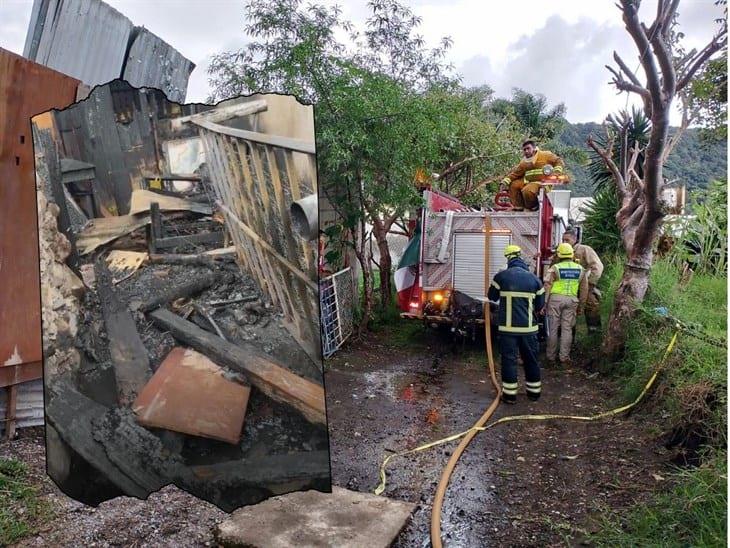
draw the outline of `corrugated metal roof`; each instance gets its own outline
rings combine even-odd
[[[44,425],[44,410],[43,387],[42,379],[38,379],[18,385],[18,389],[16,409],[16,427],[20,428],[34,426],[39,426]],[[0,433],[4,432],[5,427],[7,391],[0,388]]]
[[[25,57],[78,79],[91,86],[104,83],[119,77],[122,72],[128,44],[134,28],[133,23],[121,13],[99,0],[35,0],[24,51]]]
[[[163,90],[172,101],[184,102],[189,78],[195,65],[162,39],[143,27],[135,27],[128,18],[100,0],[34,0],[33,8],[24,50],[25,57],[78,79],[93,87],[121,77],[138,87],[154,87]]]
[[[133,39],[125,65],[122,77],[135,87],[153,87],[161,89],[171,101],[184,102],[186,94],[189,77],[195,65],[167,43],[143,27],[136,27]]]

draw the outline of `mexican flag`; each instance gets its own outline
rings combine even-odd
[[[397,293],[398,305],[399,309],[403,311],[408,311],[410,307],[410,301],[418,287],[417,281],[421,234],[421,223],[418,222],[412,238],[408,243],[400,260],[397,268],[394,274],[394,280]]]

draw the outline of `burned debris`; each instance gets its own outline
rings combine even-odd
[[[49,474],[65,492],[91,505],[121,494],[144,498],[170,482],[226,510],[298,489],[330,489],[327,431],[317,328],[315,246],[292,232],[288,203],[317,192],[311,152],[302,152],[308,142],[295,133],[286,138],[255,131],[245,117],[265,112],[273,119],[285,108],[304,120],[313,113],[292,98],[260,96],[220,106],[201,115],[201,106],[170,104],[158,90],[137,90],[122,81],[96,88],[86,101],[52,114],[50,127],[34,125],[39,202],[43,216],[42,274],[45,353],[53,358],[45,376]],[[201,148],[205,161],[179,172],[170,151],[175,143]],[[71,188],[50,165],[83,168],[84,186]],[[143,115],[154,121],[155,133],[129,133],[129,120]],[[245,201],[246,193],[264,189],[265,200]],[[56,200],[78,220],[56,215]],[[267,119],[262,117],[254,127],[265,128]],[[46,243],[56,241],[61,253]],[[91,144],[91,134],[103,136]],[[287,146],[299,148],[295,157]],[[77,262],[67,264],[72,253]]]

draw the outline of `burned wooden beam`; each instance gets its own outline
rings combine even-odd
[[[131,404],[148,381],[152,375],[148,354],[137,330],[135,322],[129,309],[121,300],[112,287],[112,276],[104,260],[100,258],[95,265],[98,292],[109,343],[109,347],[117,385],[119,404],[124,405]]]
[[[157,250],[177,247],[187,245],[196,244],[210,244],[221,245],[223,242],[223,231],[217,231],[213,232],[206,232],[195,234],[160,238],[156,240],[155,244]]]
[[[139,308],[143,313],[165,305],[177,299],[182,298],[190,297],[203,291],[212,286],[227,280],[227,276],[222,273],[208,272],[190,281],[168,288],[145,303],[141,304]]]
[[[196,265],[207,266],[211,266],[218,262],[235,262],[235,251],[229,254],[211,254],[207,252],[195,254],[151,254],[149,258],[150,263],[155,264]]]
[[[177,339],[204,354],[218,364],[244,375],[251,384],[273,399],[282,403],[299,412],[310,422],[325,425],[326,421],[324,390],[322,386],[300,377],[278,363],[271,357],[262,353],[252,345],[234,345],[198,327],[192,323],[179,317],[167,309],[160,309],[148,314],[155,324],[168,331]]]
[[[95,440],[94,434],[97,429],[94,423],[108,412],[107,408],[80,393],[68,383],[64,381],[60,381],[52,388],[50,400],[46,406],[46,417],[48,422],[68,445],[126,495],[145,498],[156,489],[150,489],[138,483],[113,463],[104,447]],[[61,482],[66,478],[53,478]]]

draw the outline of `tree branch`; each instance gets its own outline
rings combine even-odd
[[[676,86],[676,91],[681,91],[691,80],[699,68],[715,53],[727,45],[727,28],[723,25],[723,29],[714,37],[712,41],[705,46],[702,51],[694,56],[689,66],[684,72]]]
[[[626,194],[626,188],[625,181],[614,161],[610,156],[610,151],[613,147],[613,136],[606,151],[601,149],[595,142],[591,134],[589,135],[587,142],[588,146],[594,150],[603,160],[605,164],[612,173],[617,190],[619,198],[622,202]]]
[[[646,90],[650,93],[651,101],[655,106],[661,99],[661,88],[658,70],[653,57],[650,52],[650,44],[644,28],[640,22],[638,16],[638,8],[632,0],[620,0],[624,23],[628,31],[635,43],[640,53],[640,61],[647,78]]]

